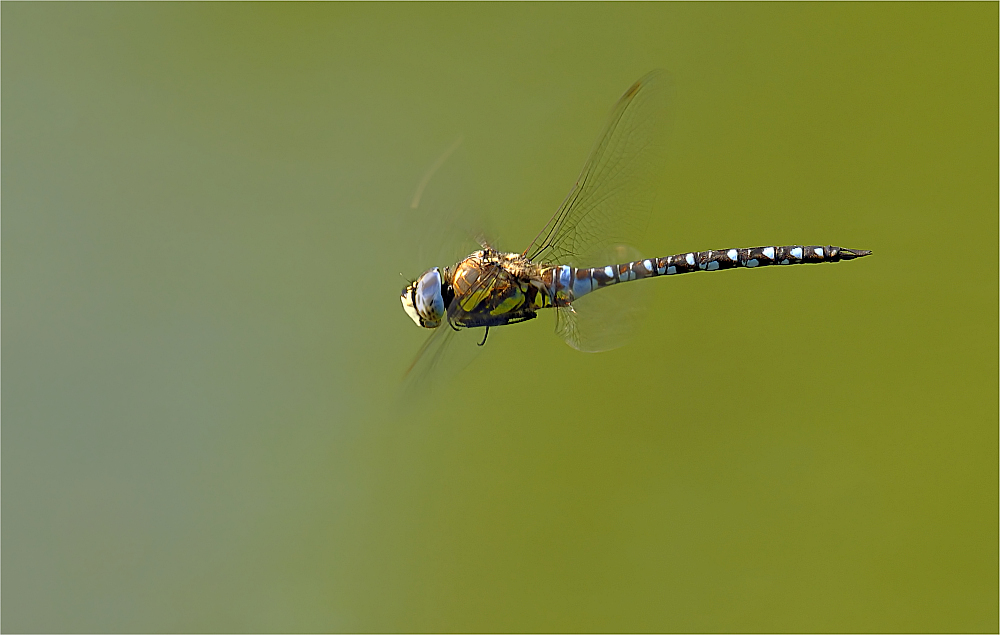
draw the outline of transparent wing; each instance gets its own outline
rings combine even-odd
[[[454,263],[479,248],[476,238],[488,229],[472,203],[474,196],[470,185],[474,182],[467,158],[458,138],[448,148],[436,148],[428,154],[428,161],[439,153],[433,162],[421,167],[424,171],[423,176],[414,185],[412,196],[393,218],[396,242],[393,254],[401,272],[408,276],[417,276],[432,265],[446,266]]]
[[[559,208],[525,252],[535,262],[581,266],[598,266],[606,263],[588,261],[586,256],[614,243],[632,243],[646,228],[655,193],[655,185],[663,170],[668,107],[671,81],[664,71],[653,71],[634,83],[617,102],[578,179]]]
[[[421,348],[405,374],[403,382],[404,399],[408,402],[431,397],[436,395],[477,357],[484,347],[480,345],[485,335],[485,328],[461,328],[457,325],[467,313],[455,299],[448,305],[445,319],[433,332]],[[498,279],[501,271],[498,267],[484,273],[470,291],[470,296],[491,289]]]
[[[630,341],[641,325],[647,314],[648,285],[640,282],[614,285],[588,294],[573,302],[572,307],[556,308],[556,332],[571,347],[584,352],[601,352],[621,347]],[[592,256],[605,264],[616,264],[637,260],[642,257],[636,249],[623,245],[616,245],[608,249],[600,250]]]
[[[432,265],[445,266],[454,264],[481,247],[478,237],[487,233],[486,221],[478,215],[471,201],[470,183],[474,182],[459,138],[446,148],[440,148],[436,159],[427,165],[406,207],[400,210],[395,219],[397,245],[394,257],[407,275],[416,275]],[[476,345],[482,338],[482,329],[457,332],[446,323],[431,332],[406,370],[400,383],[398,396],[405,405],[435,394],[475,359],[483,348]],[[461,316],[457,306],[449,306],[448,311],[452,320]]]
[[[401,385],[403,401],[409,404],[423,401],[439,395],[453,378],[470,365],[484,348],[477,345],[482,339],[481,329],[470,329],[454,330],[446,322],[431,333],[407,370]]]

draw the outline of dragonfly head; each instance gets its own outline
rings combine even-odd
[[[401,293],[401,300],[404,310],[417,325],[427,328],[435,328],[439,326],[445,314],[445,304],[443,295],[442,278],[439,268],[434,267],[423,274],[415,281],[406,286]]]

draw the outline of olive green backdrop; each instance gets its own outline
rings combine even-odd
[[[998,4],[4,4],[2,8],[2,626],[5,631],[994,631],[998,629]],[[404,279],[442,262],[422,258],[451,238],[456,210],[505,248],[521,251],[567,192],[613,102],[636,78],[655,67],[669,69],[675,83],[670,154],[642,251],[648,255],[771,244],[833,244],[874,250],[874,257],[850,263],[685,276],[648,283],[650,316],[634,345],[597,356],[573,351],[552,334],[552,316],[493,332],[483,354],[439,397],[398,407],[399,378],[427,335],[406,318],[397,298]],[[460,137],[461,145],[429,183],[416,213],[409,204],[428,167]]]

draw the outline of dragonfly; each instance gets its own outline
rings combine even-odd
[[[670,92],[669,75],[655,70],[635,82],[616,103],[579,176],[563,202],[524,252],[503,252],[482,241],[479,249],[452,266],[432,267],[406,285],[399,296],[404,310],[417,326],[434,330],[407,373],[423,361],[440,356],[452,334],[472,329],[482,329],[482,347],[491,328],[521,323],[534,319],[543,309],[554,309],[557,332],[570,346],[583,351],[599,351],[614,347],[604,335],[616,329],[616,311],[598,310],[620,300],[604,289],[644,279],[726,269],[838,262],[868,256],[872,251],[825,245],[789,245],[695,251],[661,257],[627,260],[607,260],[644,229],[652,208],[656,179],[662,175],[667,104]],[[603,304],[593,304],[593,320],[589,301],[592,296],[608,296]]]

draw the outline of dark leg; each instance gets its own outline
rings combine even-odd
[[[483,340],[477,345],[482,347],[485,343],[488,336],[489,330],[489,326],[484,327],[486,328]]]
[[[466,328],[492,327],[518,323],[536,318],[536,313],[530,309],[522,312],[509,313],[499,316],[475,317],[469,316],[459,322],[459,326]]]

